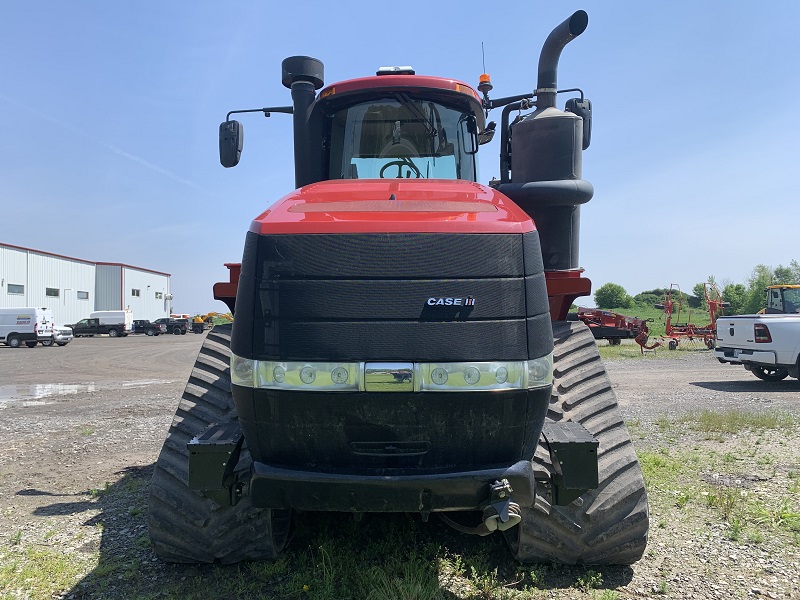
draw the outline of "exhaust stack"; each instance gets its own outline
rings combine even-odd
[[[538,227],[545,271],[560,271],[578,268],[580,205],[591,199],[594,187],[582,178],[582,151],[584,147],[584,117],[556,108],[558,62],[563,48],[572,40],[584,32],[588,24],[588,14],[584,11],[577,11],[552,31],[544,43],[539,59],[535,111],[511,126],[510,156],[507,163],[511,168],[510,183],[507,178],[497,187],[531,216]],[[518,106],[509,104],[504,111],[504,118],[507,110]],[[587,113],[587,128],[591,113]]]
[[[585,31],[588,25],[588,15],[584,10],[579,10],[555,28],[549,35],[545,41],[541,51],[539,60],[536,96],[537,96],[536,105],[540,110],[556,106],[557,75],[558,63],[562,50],[567,44]]]

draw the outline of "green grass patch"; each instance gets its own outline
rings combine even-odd
[[[15,551],[0,551],[0,598],[48,598],[57,597],[60,592],[73,586],[91,566],[95,559],[78,557],[47,548],[28,546]]]
[[[797,419],[790,414],[778,411],[754,412],[735,410],[720,412],[708,410],[701,410],[692,412],[680,417],[675,421],[685,424],[692,430],[708,433],[722,433],[733,434],[745,431],[759,432],[767,430],[794,429],[797,425]]]

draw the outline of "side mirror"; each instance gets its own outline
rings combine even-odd
[[[239,162],[243,145],[243,128],[240,122],[233,120],[220,123],[219,132],[219,148],[220,162],[224,168],[228,168],[236,166]]]
[[[469,155],[475,155],[478,151],[478,136],[477,125],[475,117],[470,115],[470,117],[459,119],[460,135],[464,152]]]
[[[490,142],[493,138],[495,134],[496,128],[496,122],[490,121],[486,126],[483,132],[478,135],[478,140],[479,146]]]
[[[583,122],[583,136],[582,149],[585,150],[589,147],[591,139],[591,130],[592,114],[591,101],[587,99],[570,98],[566,103],[565,110],[573,113],[582,118]]]

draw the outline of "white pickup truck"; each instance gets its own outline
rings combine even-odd
[[[756,315],[721,316],[716,320],[716,346],[713,352],[720,362],[741,365],[759,378],[766,381],[779,381],[789,376],[800,379],[800,365],[798,357],[800,353],[800,314],[760,314]]]

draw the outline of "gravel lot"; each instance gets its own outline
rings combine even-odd
[[[152,578],[155,590],[162,579],[180,580],[187,567],[162,565],[146,544],[146,524],[139,508],[98,501],[103,489],[126,482],[136,497],[145,499],[148,478],[204,335],[76,339],[64,348],[11,349],[0,345],[0,598],[47,598],[130,597],[123,577],[99,590],[87,577],[118,551],[139,545],[137,570]],[[684,450],[699,458],[717,457],[714,470],[699,469],[703,482],[765,499],[794,489],[786,510],[800,515],[797,485],[800,472],[800,382],[792,379],[777,383],[764,383],[740,368],[718,364],[709,351],[661,351],[656,355],[606,362],[638,452],[682,459]],[[553,580],[540,597],[555,598],[800,598],[800,534],[731,536],[729,525],[703,507],[700,495],[683,502],[672,498],[676,490],[651,489],[651,532],[647,555],[631,568],[604,570],[602,589],[584,590]],[[79,575],[56,594],[3,585],[1,574],[17,552],[29,547],[50,548],[73,558]],[[720,412],[742,410],[758,413],[773,411],[794,416],[794,425],[779,431],[709,436],[695,430],[680,417],[705,409]],[[758,530],[758,522],[740,524],[743,532]],[[100,566],[93,557],[99,548],[103,556]]]

